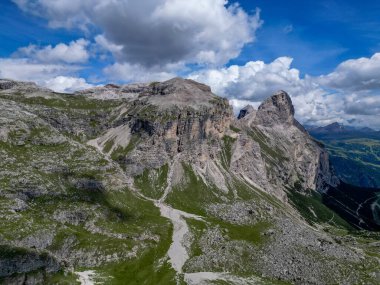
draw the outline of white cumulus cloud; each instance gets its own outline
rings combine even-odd
[[[50,45],[41,47],[32,44],[26,47],[21,47],[13,54],[11,58],[0,58],[0,78],[8,78],[16,80],[31,81],[58,92],[71,92],[93,86],[83,78],[76,77],[75,74],[80,70],[84,68],[81,64],[87,62],[90,56],[87,48],[90,44],[87,40],[79,39],[68,44],[60,43],[54,46]]]
[[[79,67],[57,64],[32,62],[25,58],[0,58],[0,78],[7,78],[11,79],[29,81],[33,81],[39,83],[60,74],[65,74],[77,71]]]
[[[250,13],[244,10],[237,4],[222,0],[81,0],[12,0],[25,12],[47,19],[50,27],[55,28],[78,29],[84,32],[87,38],[95,37],[92,44],[83,39],[66,44],[62,43],[55,46],[40,47],[33,45],[19,49],[14,58],[8,59],[0,59],[0,77],[31,80],[52,86],[57,89],[61,83],[63,90],[73,90],[87,86],[87,82],[83,78],[79,78],[74,74],[90,59],[89,48],[106,66],[103,70],[105,78],[120,81],[162,81],[178,75],[184,75],[210,85],[215,93],[229,98],[231,103],[237,108],[251,102],[256,106],[264,99],[280,89],[287,91],[291,96],[295,106],[297,117],[302,123],[324,125],[335,121],[360,125],[367,125],[380,128],[380,52],[370,57],[347,60],[338,65],[331,73],[315,77],[301,76],[301,72],[292,66],[292,58],[284,56],[268,63],[258,60],[248,62],[242,65],[228,65],[231,59],[238,57],[244,46],[255,41],[256,30],[262,25],[259,8]],[[290,24],[284,28],[284,33],[290,33],[293,28]]]
[[[73,0],[13,0],[22,10],[48,19],[50,27],[64,27],[68,28],[79,27],[85,28],[92,25],[96,27],[102,31],[102,38],[98,38],[99,44],[109,47],[110,51],[114,53],[118,62],[126,62],[147,67],[158,66],[164,67],[170,64],[213,64],[218,65],[227,63],[231,59],[237,57],[244,45],[255,40],[255,32],[261,25],[259,10],[252,14],[249,14],[236,4],[229,4],[224,0],[141,0],[85,0],[81,1]]]
[[[26,47],[20,47],[14,55],[20,57],[24,57],[35,60],[39,62],[55,63],[59,62],[68,63],[82,63],[86,62],[89,58],[89,52],[87,51],[88,41],[83,39],[79,39],[71,42],[68,45],[64,43],[60,43],[55,46],[50,45],[42,47],[37,46],[32,44]]]
[[[169,71],[164,71],[158,68],[153,67],[151,68],[147,68],[138,64],[120,63],[116,63],[107,67],[103,70],[104,74],[111,80],[119,80],[133,82],[145,82],[160,81],[164,81],[176,77],[176,73]]]
[[[69,93],[80,90],[86,89],[92,87],[93,87],[93,85],[86,82],[87,81],[83,78],[62,76],[58,76],[51,79],[49,79],[42,83],[45,86],[57,92],[65,92]]]
[[[375,53],[372,57],[368,58],[351,59],[343,62],[331,73],[327,75],[319,77],[319,82],[324,85],[334,88],[346,90],[347,89],[355,91],[380,89],[380,53]]]
[[[71,65],[67,65],[48,63],[40,63],[24,58],[0,58],[0,78],[7,78],[15,80],[34,82],[41,86],[47,87],[58,92],[70,92],[86,88],[93,86],[85,82],[86,79],[68,76],[78,71],[80,67]]]
[[[195,80],[201,81],[213,87],[214,91],[218,94],[226,96],[232,96],[239,99],[249,99],[255,101],[261,101],[279,89],[286,89],[290,91],[297,91],[304,82],[300,79],[298,70],[291,68],[292,58],[286,57],[281,57],[266,65],[263,61],[248,61],[244,66],[233,65],[228,67],[211,69],[193,73],[189,77]]]
[[[352,79],[346,81],[345,77],[349,73],[360,73],[362,78],[370,80],[377,78],[373,68],[368,66],[369,62],[376,66],[375,58],[354,60],[342,63],[333,73],[321,77],[300,76],[300,71],[291,67],[292,58],[286,57],[281,57],[268,64],[261,61],[251,61],[242,66],[236,65],[220,68],[215,68],[194,72],[188,76],[191,78],[209,85],[216,94],[229,98],[236,111],[249,103],[256,106],[266,98],[278,90],[286,90],[292,98],[296,113],[296,117],[304,124],[323,125],[335,122],[358,125],[380,127],[380,94],[374,91],[374,85],[371,90],[361,90],[362,81]],[[362,67],[362,71],[349,68],[364,61],[367,65]],[[338,73],[342,77],[341,81],[337,80],[335,86],[332,77],[337,77]],[[344,67],[347,72],[342,72]]]

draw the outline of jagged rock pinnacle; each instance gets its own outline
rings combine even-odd
[[[249,114],[255,111],[255,110],[252,105],[248,105],[246,106],[240,110],[238,117],[238,119],[241,119],[245,117]]]
[[[294,124],[294,108],[290,96],[284,91],[279,91],[267,99],[259,106],[256,117],[255,122],[262,125],[271,126],[275,124]]]

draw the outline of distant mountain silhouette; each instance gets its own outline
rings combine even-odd
[[[306,128],[310,134],[316,138],[321,140],[326,139],[340,139],[361,138],[380,139],[380,132],[368,127],[358,127],[348,126],[335,122],[325,126],[320,127],[312,126],[307,126]]]

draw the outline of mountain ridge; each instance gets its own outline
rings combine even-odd
[[[346,125],[336,122],[324,126],[317,127],[315,126],[309,126],[308,125],[307,130],[314,133],[322,134],[327,133],[325,134],[332,133],[353,133],[357,132],[364,133],[377,133],[379,132],[369,127],[357,127]]]

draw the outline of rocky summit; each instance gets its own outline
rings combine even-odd
[[[323,144],[313,139],[295,118],[295,111],[290,97],[284,90],[270,96],[256,109],[247,105],[236,119],[228,100],[215,95],[208,86],[188,79],[174,78],[168,81],[122,85],[109,84],[70,94],[57,93],[27,82],[0,79],[0,282],[7,284],[303,284],[380,284],[380,196],[377,190],[368,192],[340,181],[335,173]]]

